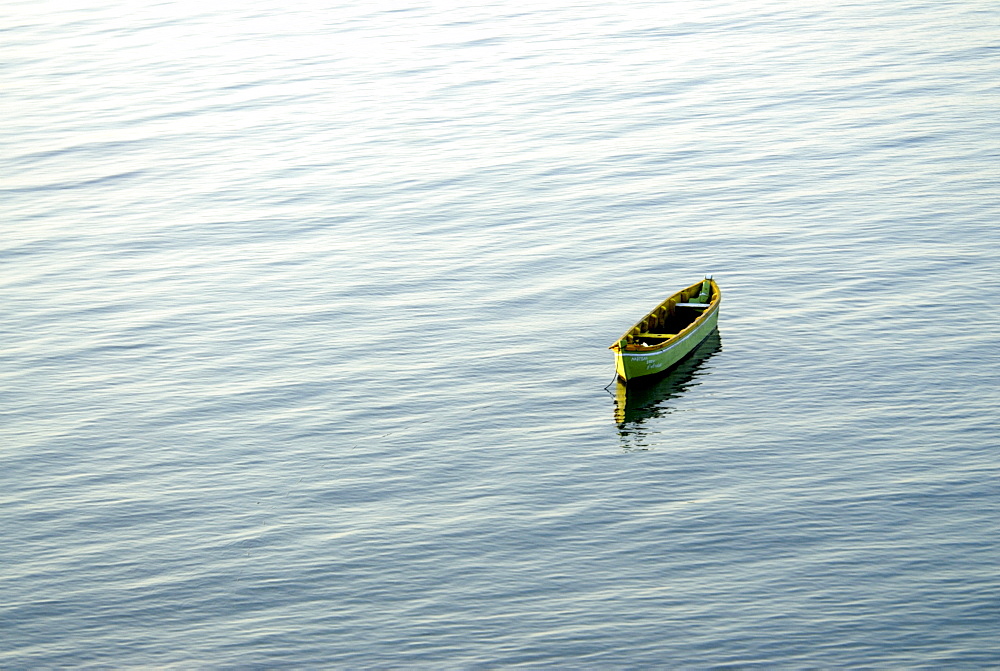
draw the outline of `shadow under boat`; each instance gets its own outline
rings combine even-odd
[[[615,419],[621,432],[632,433],[648,420],[670,412],[669,401],[679,397],[689,388],[698,384],[697,378],[707,371],[702,370],[708,360],[722,349],[721,336],[716,328],[686,357],[674,367],[664,372],[652,376],[635,379],[624,385],[619,378],[616,382],[615,403]]]

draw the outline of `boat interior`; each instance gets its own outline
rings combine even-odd
[[[716,297],[717,290],[710,278],[697,283],[672,296],[648,314],[621,338],[626,341],[626,350],[641,349],[658,347],[677,335],[699,318]]]

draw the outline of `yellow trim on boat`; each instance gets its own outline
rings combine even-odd
[[[721,291],[713,278],[707,278],[675,293],[661,303],[630,328],[613,344],[608,348],[617,351],[623,347],[622,341],[625,341],[624,349],[631,349],[638,346],[632,343],[637,339],[643,337],[657,337],[651,334],[654,329],[660,326],[676,313],[676,309],[690,307],[694,309],[700,309],[703,304],[705,309],[695,322],[708,315],[711,310],[717,307],[721,299]],[[691,304],[692,300],[700,297],[704,283],[709,283],[711,288],[710,299],[706,304],[699,303]],[[688,331],[694,323],[683,329],[680,333]],[[661,343],[657,346],[661,346],[668,343]]]
[[[610,347],[615,353],[616,370],[620,378],[626,381],[633,378],[646,376],[668,369],[687,355],[716,327],[721,301],[721,291],[713,278],[709,277],[675,293],[658,305],[627,331]]]

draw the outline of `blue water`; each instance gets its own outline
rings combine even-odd
[[[607,3],[584,0],[469,5],[299,2],[105,4],[2,2],[0,64],[0,667],[498,668],[995,668],[1000,666],[1000,450],[996,303],[1000,297],[1000,9],[993,0],[799,3],[785,0]],[[649,308],[710,272],[724,291],[719,331],[680,369],[651,388],[618,393],[609,345]]]

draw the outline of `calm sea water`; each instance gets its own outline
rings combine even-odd
[[[798,3],[782,0],[628,3],[283,3],[2,3],[0,167],[0,667],[759,668],[995,668],[1000,666],[1000,463],[996,303],[1000,297],[1000,6],[992,0]],[[685,366],[650,388],[616,389],[609,343],[658,301],[711,272],[725,291],[719,330]]]

